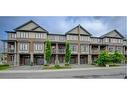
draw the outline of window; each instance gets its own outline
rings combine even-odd
[[[87,52],[88,50],[87,51],[88,47],[87,45],[81,45],[81,52]]]
[[[34,45],[34,49],[35,51],[39,51],[43,49],[43,44],[39,43],[35,43]]]
[[[21,32],[20,33],[20,38],[29,38],[29,33]]]
[[[71,48],[72,52],[77,52],[77,45],[71,45]]]
[[[12,33],[10,34],[10,38],[16,38],[16,34]]]
[[[122,47],[117,47],[117,51],[121,52],[122,51]]]
[[[80,36],[80,40],[83,41],[90,41],[89,37],[85,36]]]
[[[78,36],[76,35],[68,35],[67,38],[69,40],[78,40]]]
[[[106,42],[110,42],[109,38],[105,38],[104,41]]]
[[[109,52],[113,52],[114,51],[114,47],[110,46],[109,48]]]
[[[43,38],[43,34],[41,33],[35,33],[35,38]]]
[[[20,43],[19,50],[23,51],[27,51],[28,49],[28,43]]]

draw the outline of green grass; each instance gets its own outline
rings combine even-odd
[[[57,65],[59,64],[55,65],[43,66],[43,69],[49,69],[53,70],[60,69],[70,69],[72,67],[68,66]]]
[[[109,67],[116,67],[120,66],[120,64],[109,64]],[[100,67],[107,67],[105,66],[99,66],[95,64],[95,66]]]
[[[0,64],[0,70],[5,70],[9,68],[9,65],[7,64]]]

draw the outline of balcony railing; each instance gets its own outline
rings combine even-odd
[[[49,40],[54,41],[62,41],[62,42],[66,40],[67,39],[63,36],[48,36]]]
[[[16,51],[13,49],[9,49],[7,48],[3,51],[6,53],[14,53]]]
[[[59,48],[58,53],[65,53],[65,49],[60,49]]]
[[[99,54],[99,50],[92,50],[92,54]]]

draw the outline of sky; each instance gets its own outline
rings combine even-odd
[[[4,16],[2,17],[1,15],[0,20],[0,39],[6,39],[7,37],[7,33],[6,35],[5,31],[12,31],[17,27],[25,23],[30,20],[32,20],[34,21],[42,27],[51,33],[63,34],[71,29],[76,26],[80,24],[82,26],[89,32],[94,36],[98,37],[102,35],[115,29],[117,29],[121,34],[125,36],[126,32],[125,23],[125,17],[121,16]],[[0,41],[0,46],[2,46],[2,44]]]

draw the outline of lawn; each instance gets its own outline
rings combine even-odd
[[[5,70],[9,68],[9,65],[7,64],[0,64],[0,70]]]

